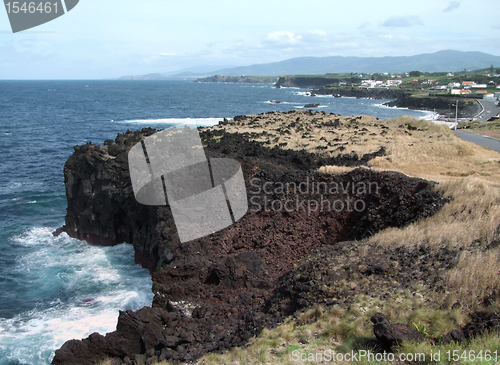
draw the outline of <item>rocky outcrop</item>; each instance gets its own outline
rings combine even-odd
[[[479,312],[475,312],[471,314],[472,319],[462,330],[465,337],[468,338],[475,337],[484,333],[491,332],[500,332],[500,315],[496,313]]]
[[[396,347],[401,345],[405,342],[419,342],[428,341],[434,344],[447,344],[452,342],[459,343],[490,332],[500,332],[500,316],[495,313],[477,312],[471,313],[472,320],[462,328],[452,330],[450,333],[433,337],[423,331],[423,333],[414,328],[410,328],[400,323],[395,324],[391,324],[385,315],[379,312],[372,316],[371,320],[374,325],[373,330],[378,342],[376,345],[380,348],[387,351],[393,351]]]
[[[323,87],[317,90],[312,90],[311,93],[313,95],[331,95],[339,97],[353,97],[360,98],[383,99],[391,99],[402,98],[409,94],[403,90],[396,88],[376,88],[362,89],[356,86],[351,87]]]
[[[404,342],[417,341],[423,341],[427,338],[421,333],[415,329],[409,328],[401,324],[391,324],[384,314],[380,313],[376,313],[371,319],[374,326],[373,330],[376,337],[382,347],[390,349],[396,346],[400,345]]]
[[[135,250],[136,260],[152,270],[156,266],[158,255],[158,233],[155,226],[160,218],[157,208],[139,204],[134,200],[128,169],[127,151],[142,138],[153,134],[156,130],[144,128],[141,132],[127,133],[118,136],[116,140],[107,140],[101,147],[90,143],[80,146],[75,146],[75,151],[66,162],[64,169],[64,180],[68,204],[64,230],[72,237],[85,240],[92,244],[105,245],[112,245],[124,242],[133,243]]]
[[[319,88],[325,85],[340,82],[340,79],[333,77],[309,76],[284,76],[280,77],[275,85],[277,88],[284,87],[288,87],[311,88]]]
[[[135,312],[120,312],[116,331],[103,336],[95,334],[81,341],[68,341],[56,353],[53,364],[90,364],[106,356],[117,357],[126,362],[138,354],[151,359],[189,360],[208,352],[244,344],[251,337],[259,333],[264,326],[273,326],[285,316],[314,303],[328,300],[314,282],[329,284],[333,287],[337,277],[357,272],[376,283],[385,275],[394,275],[403,284],[413,276],[395,269],[385,253],[375,249],[367,267],[349,266],[347,252],[356,252],[357,241],[387,227],[401,227],[420,218],[429,216],[440,210],[446,201],[434,190],[434,183],[391,172],[375,172],[362,167],[344,175],[326,175],[310,169],[337,161],[355,166],[366,164],[372,156],[383,154],[384,148],[372,155],[328,158],[318,154],[265,147],[262,143],[249,141],[245,135],[206,130],[200,133],[208,157],[230,157],[240,161],[244,173],[250,209],[246,216],[232,226],[206,237],[181,244],[176,232],[169,206],[155,207],[142,206],[135,201],[128,172],[127,152],[136,143],[155,132],[151,128],[140,131],[124,133],[100,146],[89,144],[75,147],[75,152],[67,161],[64,171],[68,204],[65,229],[71,236],[97,244],[115,244],[125,241],[134,245],[137,260],[152,271],[154,299],[152,305]],[[322,202],[321,198],[331,201],[340,200],[345,204],[343,209],[313,209],[313,202]],[[323,266],[324,272],[321,280],[300,281]],[[310,186],[298,192],[291,189],[279,189],[280,183],[292,187],[308,181]],[[275,209],[286,200],[298,200],[293,209]],[[344,264],[328,269],[325,261],[329,257],[334,264],[338,257]],[[347,301],[352,293],[345,292],[338,295]],[[320,188],[311,188],[315,182]],[[328,185],[329,191],[320,190]]]
[[[456,96],[452,95],[448,97],[434,96],[411,96],[409,93],[398,97],[394,100],[383,104],[390,107],[397,107],[410,109],[435,111],[443,115],[447,115],[450,117],[455,117],[455,104],[457,100]],[[479,104],[473,99],[463,99],[458,101],[459,104],[458,109],[458,118],[471,118],[481,111],[481,109]]]

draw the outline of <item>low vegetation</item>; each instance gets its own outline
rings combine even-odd
[[[498,121],[487,122],[487,123],[479,121],[473,121],[463,122],[459,123],[458,128],[459,129],[466,129],[478,131],[500,131],[500,121],[496,120]]]

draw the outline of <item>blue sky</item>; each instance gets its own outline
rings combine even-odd
[[[220,0],[205,1],[191,0],[178,1],[154,0],[80,0],[79,4],[64,16],[30,30],[12,34],[6,12],[0,8],[0,79],[96,79],[160,72],[170,72],[198,65],[219,66],[237,66],[279,61],[293,57],[312,56],[400,56],[434,52],[445,49],[482,52],[500,55],[500,2],[496,0],[433,0],[411,1],[394,0],[370,1],[320,0],[298,1],[254,0],[250,1]]]

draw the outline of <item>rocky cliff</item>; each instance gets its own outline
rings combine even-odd
[[[341,87],[321,87],[320,89],[311,91],[311,95],[330,95],[346,97],[366,98],[379,99],[392,99],[401,98],[405,97],[408,93],[398,88],[374,88],[362,89],[356,86],[352,87],[346,86]]]
[[[325,85],[336,83],[342,81],[338,78],[334,77],[318,76],[306,75],[304,76],[284,76],[280,77],[275,85],[277,88],[284,87],[288,87],[311,88],[320,88]]]
[[[205,353],[243,344],[265,326],[273,326],[286,316],[316,303],[328,305],[348,303],[353,292],[345,292],[334,283],[343,278],[364,277],[363,285],[356,290],[387,292],[398,286],[409,285],[418,278],[418,269],[404,263],[408,256],[403,252],[389,257],[387,250],[375,247],[369,248],[367,255],[357,255],[358,241],[386,227],[399,227],[439,211],[446,201],[434,190],[434,183],[392,172],[375,172],[362,167],[342,175],[323,174],[316,171],[319,166],[337,164],[359,166],[384,153],[383,147],[378,153],[362,156],[345,155],[333,158],[307,152],[268,148],[262,143],[251,141],[248,135],[227,133],[223,130],[200,132],[207,157],[229,157],[240,161],[244,173],[250,208],[246,216],[232,226],[206,237],[181,244],[176,232],[169,206],[158,207],[142,206],[135,201],[128,171],[127,153],[132,146],[155,132],[152,128],[124,133],[100,146],[89,144],[78,146],[63,168],[68,202],[65,230],[69,235],[95,244],[108,245],[126,242],[134,245],[137,260],[152,272],[154,300],[151,307],[145,307],[137,311],[120,312],[116,331],[104,336],[96,333],[83,340],[69,340],[56,353],[53,364],[92,364],[105,357],[115,357],[127,364],[133,361],[166,359],[189,360]],[[312,210],[313,203],[322,199],[346,202],[351,199],[351,208]],[[290,188],[308,181],[339,189],[308,188],[298,192]],[[287,200],[297,200],[297,206],[288,210],[275,208]],[[332,295],[325,287],[338,292]],[[265,208],[265,200],[272,203]],[[448,265],[444,260],[437,265]],[[361,200],[357,207],[352,204]]]
[[[419,96],[417,97],[408,94],[399,96],[394,100],[383,104],[390,107],[398,107],[419,110],[433,110],[443,115],[451,117],[455,117],[455,105],[457,98],[452,95],[444,97],[436,96]],[[482,109],[475,99],[467,98],[463,98],[457,102],[459,102],[458,110],[458,118],[472,118]]]

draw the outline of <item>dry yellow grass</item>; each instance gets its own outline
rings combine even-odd
[[[420,133],[412,133],[421,140],[413,144],[412,148],[406,147],[398,137],[389,147],[388,158],[377,158],[372,161],[372,167],[377,170],[394,170],[413,176],[435,181],[439,183],[438,188],[451,201],[435,216],[420,221],[402,229],[387,229],[374,236],[370,241],[385,245],[418,245],[424,242],[435,248],[445,245],[465,248],[477,243],[487,243],[497,238],[500,221],[500,153],[464,141],[458,138],[446,127],[441,127],[442,135],[439,142],[426,142],[431,139],[427,131]],[[428,131],[437,129],[431,127]]]
[[[453,293],[453,300],[457,300],[466,305],[471,309],[478,307],[483,298],[500,289],[500,253],[498,249],[494,249],[486,252],[478,252],[472,253],[468,252],[464,252],[460,258],[458,265],[448,273],[447,279],[450,292]]]

